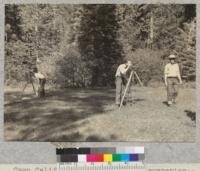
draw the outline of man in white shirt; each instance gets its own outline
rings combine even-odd
[[[182,84],[182,80],[181,78],[179,66],[175,61],[176,56],[172,54],[172,55],[169,56],[170,63],[169,63],[165,65],[164,74],[164,78],[165,84],[167,88],[167,96],[168,106],[172,105],[172,103],[175,103],[175,100],[178,94],[178,81],[181,85]]]
[[[120,106],[122,96],[123,88],[124,86],[125,88],[127,77],[127,73],[130,69],[132,65],[132,62],[130,61],[128,61],[124,64],[119,65],[119,67],[118,67],[115,75],[116,81],[116,105]]]
[[[46,80],[45,76],[41,73],[39,72],[37,68],[35,68],[33,69],[34,77],[37,79],[38,83],[37,96],[40,97],[40,98],[45,96],[45,86]]]

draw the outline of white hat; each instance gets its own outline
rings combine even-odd
[[[177,57],[173,54],[171,54],[170,56],[169,54],[169,59],[175,59]]]

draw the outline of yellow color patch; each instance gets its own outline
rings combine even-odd
[[[112,154],[104,154],[104,162],[112,162]]]

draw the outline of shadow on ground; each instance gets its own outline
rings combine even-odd
[[[193,121],[196,121],[196,112],[194,112],[190,110],[186,110],[184,111],[189,118]]]
[[[105,113],[104,106],[108,104],[113,103],[113,99],[114,99],[112,90],[98,91],[98,89],[93,90],[84,90],[84,92],[75,90],[55,91],[48,92],[45,99],[32,98],[30,93],[28,96],[31,98],[25,100],[21,100],[18,92],[9,92],[5,93],[5,98],[7,102],[5,105],[5,114],[4,118],[5,122],[9,131],[6,133],[5,138],[8,140],[16,140],[23,141],[27,140],[36,141],[78,141],[82,140],[91,141],[107,141],[114,136],[111,136],[107,139],[96,136],[98,135],[93,135],[89,137],[83,137],[76,129],[88,123],[85,119],[98,115]],[[13,137],[7,133],[10,131],[16,131],[17,135]],[[13,101],[12,95],[16,97]],[[15,128],[9,127],[14,125]],[[60,107],[55,106],[56,104]]]
[[[177,104],[167,107],[165,102],[162,101],[166,98],[165,92],[163,87],[157,88],[147,88],[137,88],[133,93],[133,100],[120,110],[117,110],[113,104],[115,97],[115,90],[103,89],[104,88],[87,90],[85,89],[61,89],[58,91],[48,91],[46,99],[38,99],[31,96],[31,91],[23,99],[18,91],[11,90],[7,89],[5,93],[5,125],[4,133],[6,141],[45,141],[58,142],[90,141],[94,142],[109,141],[145,141],[156,142],[154,141],[165,142],[167,141],[172,142],[193,142],[195,137],[195,130],[196,126],[194,122],[196,118],[195,107],[195,89],[188,89],[180,90],[180,95]]]

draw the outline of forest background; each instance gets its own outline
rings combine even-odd
[[[196,6],[192,4],[170,4],[166,5],[160,4],[121,5],[114,4],[66,5],[35,4],[17,5],[5,5],[5,85],[14,86],[22,82],[26,81],[26,74],[30,68],[37,66],[40,70],[47,78],[48,85],[58,87],[113,87],[115,84],[115,74],[117,67],[127,59],[133,62],[134,69],[137,73],[142,81],[146,86],[163,81],[163,68],[167,61],[168,54],[174,53],[181,68],[182,77],[185,81],[194,82],[196,75],[195,69],[196,63]],[[37,61],[40,61],[38,65]]]

